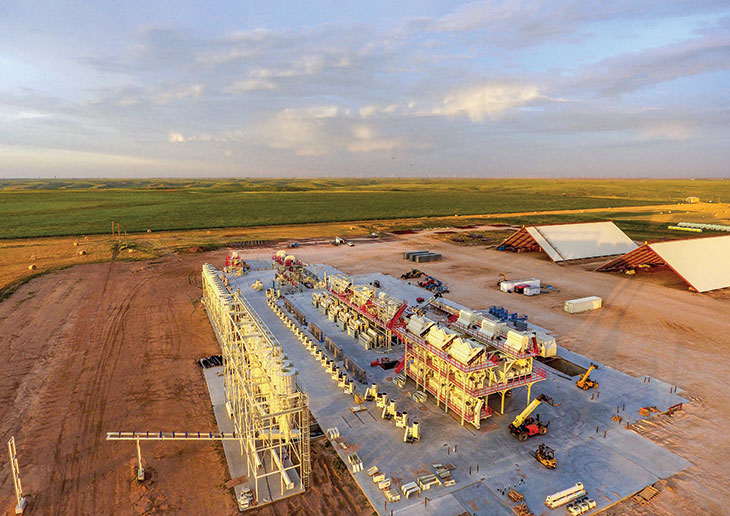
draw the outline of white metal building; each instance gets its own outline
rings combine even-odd
[[[497,250],[530,251],[543,251],[555,262],[610,256],[623,254],[638,248],[636,244],[611,221],[531,226],[524,226],[499,245]]]
[[[703,292],[730,287],[730,235],[678,240],[646,244],[599,267],[598,271],[635,270],[641,266],[660,267],[666,266],[673,271],[691,287],[698,292]]]

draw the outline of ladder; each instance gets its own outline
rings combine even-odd
[[[310,486],[311,460],[310,443],[310,418],[308,398],[308,394],[304,394],[304,407],[302,413],[302,425],[300,430],[302,434],[301,436],[302,440],[302,484],[305,490],[308,490]]]

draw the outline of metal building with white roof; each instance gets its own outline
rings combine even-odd
[[[602,271],[623,271],[648,265],[658,267],[666,266],[673,271],[693,289],[699,292],[703,292],[730,287],[730,235],[707,237],[660,242],[643,245],[634,250],[603,265],[595,270]]]
[[[524,226],[518,231],[509,237],[498,246],[497,250],[530,251],[543,251],[555,262],[619,255],[632,251],[638,247],[632,240],[611,221],[528,226]]]

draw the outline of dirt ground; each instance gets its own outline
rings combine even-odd
[[[117,262],[82,265],[37,278],[24,285],[0,305],[0,415],[0,439],[16,436],[24,486],[31,495],[28,514],[49,515],[235,514],[234,500],[222,484],[229,479],[218,444],[143,443],[143,454],[152,478],[142,487],[133,482],[134,444],[104,441],[106,430],[205,430],[215,425],[205,384],[195,360],[219,349],[201,305],[198,275],[204,261],[221,267],[225,250],[211,253],[176,255],[145,262]],[[636,430],[690,461],[694,466],[658,485],[662,495],[643,508],[628,502],[607,512],[614,515],[722,515],[730,499],[728,492],[730,444],[721,430],[730,420],[724,397],[730,363],[730,351],[726,343],[730,295],[726,290],[710,295],[693,294],[669,278],[620,276],[588,271],[586,265],[560,266],[532,254],[505,253],[441,242],[424,233],[351,246],[304,246],[295,253],[309,263],[331,263],[350,273],[381,271],[397,276],[415,265],[402,259],[403,250],[430,249],[443,254],[444,261],[418,266],[449,284],[450,298],[476,309],[498,304],[529,315],[531,321],[555,331],[559,344],[635,376],[650,375],[677,386],[693,400],[677,415],[639,424]],[[371,514],[362,496],[347,474],[340,476],[326,455],[314,459],[313,489],[308,494],[262,508],[258,514]],[[498,292],[495,284],[500,271],[509,278],[538,277],[561,291],[530,298]],[[564,300],[591,295],[603,296],[605,307],[593,313],[573,315],[562,312]],[[12,487],[6,454],[0,452],[0,510],[12,510]],[[245,258],[270,258],[271,249],[245,251]]]
[[[129,430],[215,430],[215,420],[197,359],[220,351],[202,306],[199,275],[201,266],[210,256],[182,255],[149,262],[80,265],[32,280],[0,305],[0,415],[0,436],[3,445],[15,435],[23,485],[30,495],[27,515],[136,515],[157,514],[192,515],[237,513],[232,494],[222,485],[230,478],[219,443],[142,442],[142,452],[149,478],[142,486],[132,479],[136,456],[133,442],[105,442],[106,431]],[[332,466],[333,451],[313,445],[314,488],[306,495],[276,504],[259,512],[263,516],[290,514],[333,514],[325,500],[335,498],[353,509],[352,514],[373,514],[360,490],[348,474],[338,473]],[[0,452],[0,511],[9,514],[15,504],[7,451]]]

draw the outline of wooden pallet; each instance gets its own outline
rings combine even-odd
[[[512,488],[510,488],[507,494],[507,495],[512,501],[517,502],[523,500],[524,496],[523,495]]]
[[[631,498],[634,502],[640,505],[645,505],[649,503],[653,499],[659,495],[659,491],[652,486],[646,486],[643,490],[639,492]]]
[[[536,516],[529,509],[525,502],[523,502],[513,507],[512,508],[513,513],[517,516]]]

